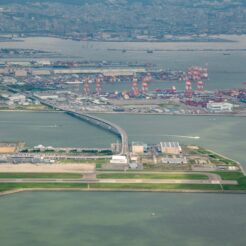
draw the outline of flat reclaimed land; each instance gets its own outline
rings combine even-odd
[[[56,164],[35,164],[37,165],[31,164],[21,164],[17,165],[9,164],[1,164],[0,167],[0,173],[82,173],[92,172],[96,169],[94,164],[86,164],[86,163],[82,165],[80,164],[71,164],[67,163],[66,165]]]
[[[30,190],[81,190],[92,191],[96,190],[107,191],[160,191],[167,192],[171,191],[186,192],[246,192],[246,176],[240,171],[235,171],[187,172],[144,171],[96,171],[96,160],[89,163],[70,163],[66,161],[62,164],[21,164],[17,165],[9,164],[0,164],[0,195],[6,192],[10,192]]]
[[[0,173],[0,181],[1,183],[1,179],[78,179],[82,178],[82,175],[78,173]]]
[[[123,191],[127,190],[138,191],[159,191],[200,192],[210,192],[241,191],[246,192],[246,177],[240,172],[222,172],[198,174],[198,173],[191,174],[179,173],[156,173],[158,174],[150,173],[108,173],[104,172],[97,175],[97,179],[92,180],[82,179],[82,175],[77,173],[32,173],[0,173],[0,195],[8,191],[12,192],[16,191],[33,190],[51,190],[55,189],[68,190],[104,190],[109,191],[107,190]],[[113,180],[112,175],[119,178]],[[146,179],[139,179],[144,177]]]
[[[220,185],[202,184],[142,184],[144,183],[138,184],[132,183],[124,184],[118,183],[114,184],[102,183],[87,184],[83,183],[61,183],[63,184],[57,183],[20,183],[0,183],[0,192],[2,192],[18,190],[25,191],[25,189],[38,190],[50,190],[55,189],[64,190],[68,189],[69,190],[73,189],[86,190],[86,191],[91,190],[107,190],[111,191],[113,190],[122,191],[126,190],[128,191],[132,190],[133,191],[139,191],[143,190],[144,191],[167,191],[171,190],[176,191],[176,190],[181,191],[202,191],[204,192],[209,191],[222,191],[222,190]]]
[[[205,180],[209,179],[207,175],[205,174],[182,174],[156,173],[158,174],[152,173],[128,173],[99,173],[101,174],[97,174],[97,178],[100,179],[190,179]]]

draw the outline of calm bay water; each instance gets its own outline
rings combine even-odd
[[[245,208],[246,196],[242,195],[198,194],[131,193],[120,193],[112,192],[106,193],[94,192],[90,193],[82,192],[42,192],[34,193],[28,192],[4,197],[0,197],[0,237],[2,246],[20,246],[33,245],[37,246],[50,245],[54,246],[81,245],[89,246],[94,245],[110,246],[121,245],[144,246],[154,245],[183,246],[204,246],[208,245],[215,246],[245,246],[246,238],[245,234],[246,222]]]
[[[29,146],[33,146],[41,144],[46,146],[63,147],[110,147],[111,142],[116,142],[117,138],[113,135],[79,120],[62,113],[51,113],[7,112],[0,112],[0,141],[16,141],[25,142]]]
[[[42,37],[34,38],[26,38],[21,42],[1,42],[0,47],[5,48],[30,48],[60,53],[67,59],[92,60],[105,60],[119,62],[137,62],[141,64],[146,63],[150,63],[155,64],[159,67],[166,69],[170,68],[176,70],[180,69],[184,71],[189,67],[193,65],[204,65],[208,63],[210,80],[206,82],[206,88],[210,89],[243,87],[243,82],[246,81],[246,72],[245,67],[246,51],[199,51],[200,49],[246,49],[246,36],[221,36],[234,41],[235,42],[213,42],[203,43],[185,42],[163,43],[110,42],[80,42],[76,41]],[[176,82],[164,82],[159,83],[152,83],[150,86],[151,89],[158,88],[169,88],[173,85],[176,85],[178,89],[184,89],[184,83]],[[131,90],[131,85],[123,83],[109,86],[105,85],[106,89],[113,91],[119,89]],[[157,51],[152,54],[147,54],[146,49],[169,50],[167,51]],[[124,53],[121,52],[122,49],[130,49],[131,51]],[[195,49],[196,51],[179,51],[183,49]],[[107,49],[118,49],[118,51],[110,51]],[[230,53],[230,55],[224,55],[224,53]]]

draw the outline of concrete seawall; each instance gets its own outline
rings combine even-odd
[[[218,194],[238,194],[238,195],[242,194],[246,194],[246,191],[236,190],[232,191],[216,190],[203,190],[199,189],[195,190],[189,189],[120,189],[100,188],[28,188],[24,189],[17,189],[6,191],[0,192],[0,197],[14,194],[24,192],[72,192],[70,191],[79,192],[142,192],[169,193],[208,193],[213,194],[211,193]]]

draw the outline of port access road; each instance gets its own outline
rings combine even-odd
[[[100,127],[115,134],[121,138],[121,150],[120,155],[127,155],[127,157],[129,153],[129,149],[128,136],[125,130],[116,124],[107,120],[91,115],[85,113],[77,110],[74,110],[70,107],[62,107],[56,104],[52,103],[51,103],[36,96],[32,95],[26,95],[30,98],[33,99],[38,100],[43,104],[47,106],[52,107],[53,109],[65,111],[68,115],[78,118],[82,120],[90,123],[97,127]]]

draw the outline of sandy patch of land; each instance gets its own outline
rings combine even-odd
[[[11,164],[1,164],[0,167],[0,172],[4,172],[6,173],[10,172],[37,173],[90,173],[95,171],[95,164],[64,164],[66,165],[58,164],[21,164],[17,165]]]

